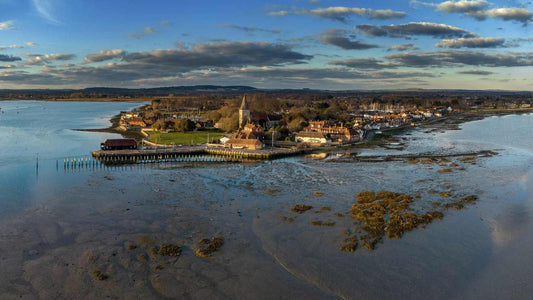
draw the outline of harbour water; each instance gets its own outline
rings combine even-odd
[[[3,270],[0,274],[0,299],[112,298],[125,299],[171,298],[204,299],[249,298],[262,299],[529,299],[532,294],[533,252],[533,115],[514,115],[488,118],[462,124],[460,130],[439,130],[415,129],[398,137],[406,146],[401,150],[363,149],[361,153],[456,153],[468,151],[490,150],[499,153],[491,157],[477,157],[469,161],[452,158],[446,163],[437,161],[426,164],[414,164],[401,161],[363,163],[337,162],[333,159],[316,160],[300,157],[258,163],[209,165],[189,164],[89,171],[74,173],[55,169],[56,161],[70,155],[82,155],[96,148],[106,135],[68,130],[107,126],[107,118],[134,105],[114,103],[91,104],[83,103],[1,102],[0,140],[7,150],[0,155],[1,210],[0,225],[0,258]],[[408,232],[400,239],[385,239],[372,252],[361,247],[352,253],[339,251],[338,244],[355,225],[349,211],[357,193],[364,190],[388,190],[416,196],[415,206],[423,209],[439,198],[439,191],[455,196],[478,195],[479,201],[465,209],[444,211],[444,217],[420,229]],[[195,254],[199,239],[222,237],[225,244],[211,258],[199,258]],[[157,248],[164,244],[182,245],[182,254],[176,258],[157,255]],[[315,208],[301,215],[289,211],[295,204],[311,205]],[[332,222],[334,226],[314,226],[311,222],[317,220]],[[37,172],[34,164],[37,151],[42,162]],[[458,165],[449,173],[437,172],[453,164]],[[96,271],[109,277],[100,281]]]
[[[99,149],[100,142],[108,138],[121,136],[114,134],[72,131],[72,129],[106,128],[110,125],[109,120],[115,114],[138,106],[140,104],[99,102],[95,103],[83,102],[6,101],[5,101],[1,101],[0,106],[0,144],[2,148],[0,155],[0,187],[2,191],[0,198],[0,214],[4,214],[38,202],[43,198],[38,196],[47,191],[60,190],[72,184],[79,179],[71,176],[65,176],[60,172],[56,172],[56,163],[62,162],[64,158],[86,156],[90,155],[90,151]],[[36,167],[38,158],[39,168]]]

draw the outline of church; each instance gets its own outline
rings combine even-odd
[[[238,131],[233,134],[230,139],[225,143],[225,147],[234,148],[245,148],[251,150],[258,150],[264,148],[263,140],[264,136],[264,132],[263,128],[259,125],[251,123],[251,116],[246,95],[244,95],[243,99],[239,108],[239,127]]]
[[[244,96],[239,109],[239,129],[243,128],[247,123],[251,121],[251,115],[248,104],[247,99],[245,94]]]

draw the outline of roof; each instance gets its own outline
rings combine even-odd
[[[144,127],[146,124],[142,118],[138,117],[131,117],[133,118],[129,118],[124,121],[128,124],[136,125],[136,124]]]
[[[323,134],[320,132],[301,132],[296,135],[299,137],[316,138],[325,138],[324,134]]]
[[[259,137],[253,132],[246,132],[241,131],[234,133],[231,138],[234,139],[256,139]]]
[[[249,110],[248,104],[247,101],[246,95],[244,95],[240,108],[240,110]]]
[[[325,124],[326,126],[326,121],[324,120],[320,121],[309,121],[309,127],[314,127],[316,125],[321,125],[323,128]]]
[[[273,114],[269,114],[268,117],[269,121],[278,121],[282,120],[282,116],[280,115]]]
[[[268,115],[264,112],[252,112],[251,114],[252,118],[256,121],[268,121]]]
[[[108,139],[102,144],[106,144],[104,145],[112,147],[121,146],[128,146],[137,145],[137,142],[133,139]]]
[[[230,140],[226,142],[226,144],[230,144],[245,145],[261,145],[264,144],[260,141],[256,139],[247,139],[235,138],[231,138]]]

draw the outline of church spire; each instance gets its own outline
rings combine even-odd
[[[246,95],[244,95],[240,108],[240,110],[249,110],[247,100]]]
[[[243,128],[245,124],[251,120],[250,110],[249,109],[247,101],[246,95],[244,95],[241,105],[239,109],[239,128]]]

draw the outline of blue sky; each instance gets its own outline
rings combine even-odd
[[[378,1],[364,0],[356,1],[300,0],[272,1],[230,1],[50,0],[0,0],[0,88],[79,88],[97,86],[120,87],[145,87],[204,84],[229,85],[249,85],[262,88],[381,89],[416,88],[533,90],[533,36],[532,32],[533,8],[531,1],[498,0],[402,1],[398,0]]]

